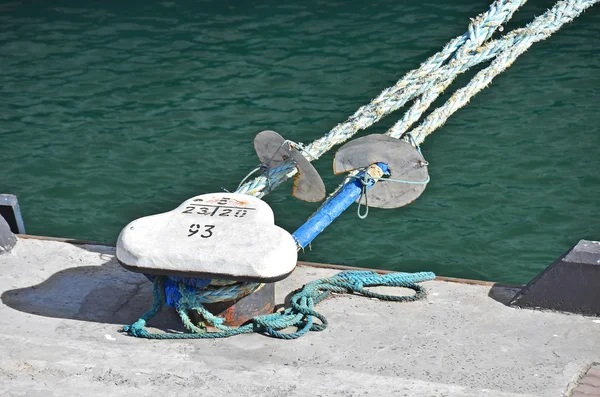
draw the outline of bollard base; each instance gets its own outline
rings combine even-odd
[[[235,327],[242,325],[256,316],[268,314],[272,313],[275,306],[275,283],[269,283],[264,285],[261,289],[236,301],[216,303],[203,305],[207,310],[216,315],[225,319],[224,324],[228,326]],[[199,314],[195,312],[190,312],[190,318],[197,323],[202,321]]]

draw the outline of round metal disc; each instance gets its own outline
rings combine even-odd
[[[378,162],[387,164],[391,174],[389,178],[397,181],[387,181],[381,180],[368,190],[368,203],[369,207],[388,208],[396,208],[404,206],[412,202],[421,195],[425,189],[428,178],[427,163],[417,149],[407,142],[384,135],[378,134],[373,134],[350,141],[339,149],[334,158],[334,172],[337,174],[367,167]],[[364,197],[361,204],[365,204]]]
[[[285,145],[285,139],[275,131],[266,130],[258,133],[254,139],[254,147],[261,164],[271,168],[278,165],[284,160],[283,157],[286,153],[282,150]]]
[[[267,130],[261,132],[255,137],[254,142],[255,150],[262,164],[270,168],[275,167],[285,160],[292,159],[295,163],[298,172],[294,178],[294,183],[292,193],[293,196],[299,199],[310,202],[317,202],[323,200],[326,194],[325,186],[318,172],[310,162],[305,157],[280,135],[274,131]]]

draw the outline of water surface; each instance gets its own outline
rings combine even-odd
[[[470,18],[487,9],[488,1],[336,1],[306,0],[301,2],[261,1],[86,1],[5,1],[0,7],[0,191],[18,195],[28,233],[114,242],[122,227],[136,217],[169,210],[192,195],[235,188],[243,176],[257,164],[251,140],[262,129],[273,129],[290,139],[306,143],[321,136],[467,28]],[[354,206],[313,242],[312,249],[299,255],[304,260],[408,271],[430,270],[445,275],[523,284],[581,238],[600,239],[600,113],[596,110],[600,95],[600,9],[598,5],[546,41],[536,45],[425,142],[422,149],[430,164],[431,182],[422,197],[408,207],[395,210],[371,210],[367,220],[357,219]],[[293,232],[318,206],[292,199],[288,183],[266,197],[282,227]],[[552,6],[552,1],[531,1],[514,18],[505,31],[523,25]],[[332,152],[315,163],[331,192],[342,179],[332,174]],[[365,133],[382,133],[401,116],[397,112]],[[454,89],[467,83],[469,75],[453,84]]]

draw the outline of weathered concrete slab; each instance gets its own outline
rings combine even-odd
[[[586,264],[592,265],[600,267],[600,242],[596,241],[580,240],[576,246],[568,253],[564,259],[566,262]]]
[[[204,278],[218,278],[264,282],[278,281],[293,271],[297,258],[297,248],[294,239],[288,232],[274,224],[274,214],[268,204],[253,196],[231,193],[211,193],[197,196],[187,200],[172,211],[137,219],[126,226],[118,237],[116,254],[120,262],[129,270],[145,273]]]
[[[4,218],[0,215],[0,255],[4,253],[8,252],[13,248],[17,241],[16,236],[12,232],[9,225]]]
[[[118,332],[121,325],[133,322],[152,303],[151,285],[143,275],[126,271],[115,260],[113,247],[79,246],[58,242],[21,239],[11,253],[0,256],[0,396],[123,396],[178,395],[325,396],[524,397],[558,397],[574,385],[594,362],[600,362],[600,324],[596,318],[510,308],[488,297],[491,287],[435,281],[424,283],[429,292],[428,300],[410,303],[392,303],[351,296],[334,297],[317,307],[330,321],[329,329],[292,341],[282,341],[258,335],[246,335],[225,340],[153,341],[132,338]],[[338,271],[299,266],[292,275],[278,284],[276,300],[281,304],[289,292],[311,280],[333,274]],[[179,320],[171,311],[165,311],[151,325],[164,329],[179,329]]]
[[[546,269],[527,284],[514,298],[510,303],[511,306],[536,309],[548,309],[586,315],[600,316],[600,242],[581,240],[579,243],[558,259]]]

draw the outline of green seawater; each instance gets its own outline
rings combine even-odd
[[[33,234],[115,242],[120,230],[132,219],[169,210],[195,194],[235,189],[239,181],[258,163],[251,140],[258,131],[272,128],[291,140],[308,143],[319,137],[438,50],[452,38],[464,33],[471,18],[488,9],[488,0],[403,1],[273,1],[66,1],[19,0],[0,3],[0,193],[18,194],[27,232]],[[444,275],[524,284],[580,239],[600,239],[600,6],[596,6],[544,42],[538,43],[423,143],[422,149],[430,165],[431,182],[418,201],[397,210],[371,210],[366,220],[357,219],[355,204],[312,243],[312,250],[299,254],[302,260],[406,271],[432,271]],[[277,223],[292,233],[319,205],[292,199],[290,181],[265,198],[275,212]],[[554,1],[531,1],[517,13],[504,32],[522,26],[552,6]],[[332,173],[332,152],[315,163],[330,193],[343,178]],[[359,135],[385,132],[400,116],[401,110]],[[457,80],[450,91],[466,84],[474,71]]]

